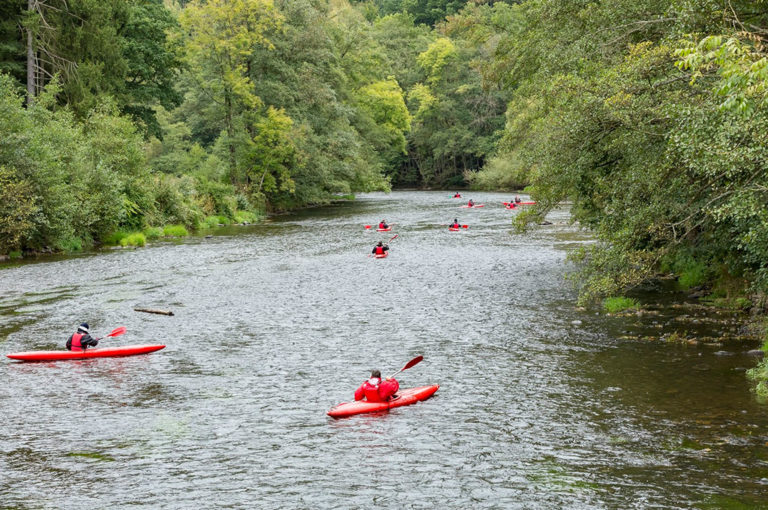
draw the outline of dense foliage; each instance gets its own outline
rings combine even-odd
[[[521,223],[534,221],[563,200],[572,202],[573,219],[596,233],[600,243],[581,253],[583,298],[618,294],[662,272],[676,273],[684,287],[711,285],[723,292],[749,287],[758,294],[768,289],[767,130],[766,100],[768,68],[763,39],[768,21],[768,5],[763,2],[660,0],[507,0],[199,0],[169,3],[158,0],[9,0],[0,6],[0,62],[3,114],[0,118],[0,176],[3,210],[1,251],[73,247],[98,241],[116,230],[137,231],[172,223],[193,227],[267,210],[280,210],[323,203],[339,195],[394,186],[512,188],[529,185],[540,207],[518,216]]]

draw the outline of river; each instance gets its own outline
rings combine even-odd
[[[632,338],[671,327],[683,312],[696,317],[696,308],[647,316],[606,316],[600,309],[577,310],[574,291],[565,281],[567,251],[592,240],[567,223],[567,209],[552,211],[548,225],[523,234],[512,231],[509,212],[500,205],[511,196],[494,193],[464,194],[487,207],[468,211],[447,192],[401,192],[362,195],[355,201],[273,218],[259,225],[219,228],[212,236],[157,243],[137,250],[116,250],[3,265],[0,271],[0,344],[3,352],[61,348],[78,323],[86,320],[98,336],[124,324],[129,333],[102,344],[165,343],[166,349],[146,356],[35,364],[0,361],[0,507],[26,509],[131,508],[617,508],[767,508],[768,497],[768,406],[757,402],[743,371],[757,362],[743,352],[755,346],[732,343],[690,345]],[[442,387],[431,400],[383,414],[332,420],[324,413],[336,403],[347,400],[373,367],[389,374],[419,354],[425,361],[397,376],[403,387],[439,383]],[[375,241],[396,235],[387,260],[367,257]],[[384,218],[396,225],[391,235],[364,230]],[[700,334],[723,335],[722,324],[709,324],[701,311]],[[135,313],[135,306],[173,309],[175,317]],[[450,233],[445,225],[455,217],[470,228]]]

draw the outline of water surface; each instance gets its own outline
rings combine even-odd
[[[140,357],[37,364],[0,362],[0,506],[14,508],[437,508],[715,508],[765,505],[768,492],[768,409],[756,401],[742,370],[755,364],[741,344],[689,345],[629,338],[675,327],[676,316],[607,317],[597,310],[577,311],[574,292],[564,281],[566,251],[591,239],[567,224],[567,209],[552,212],[549,225],[523,235],[513,232],[510,219],[517,212],[501,209],[508,194],[470,193],[485,209],[463,210],[449,192],[400,192],[364,195],[354,202],[278,217],[260,225],[219,229],[213,237],[20,264],[0,269],[0,344],[3,352],[59,348],[80,321],[87,320],[98,335],[125,324],[129,333],[104,344],[165,343],[166,350]],[[334,421],[324,414],[332,405],[348,399],[373,367],[390,373],[420,353],[426,360],[399,377],[403,387],[439,383],[442,389],[429,401],[383,414]],[[367,258],[375,241],[397,235],[388,259]],[[173,309],[174,318],[132,312],[135,306]],[[384,218],[396,225],[391,235],[364,230]],[[701,321],[700,334],[723,335],[722,326]],[[450,233],[446,225],[455,217],[470,228]]]

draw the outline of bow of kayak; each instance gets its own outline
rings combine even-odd
[[[386,258],[388,256],[388,252],[384,252],[383,254],[376,254],[375,253],[374,258],[380,259],[381,258]]]
[[[340,418],[347,417],[359,414],[372,413],[386,411],[393,408],[410,405],[429,398],[439,389],[439,385],[430,385],[403,390],[398,392],[392,400],[385,402],[377,402],[359,401],[347,403],[341,403],[329,410],[327,414],[334,418]]]
[[[84,351],[36,351],[20,352],[7,354],[7,358],[24,361],[48,361],[85,359],[103,357],[115,357],[130,356],[151,353],[165,348],[165,345],[153,344],[146,344],[144,345],[130,345],[117,347],[88,349]]]

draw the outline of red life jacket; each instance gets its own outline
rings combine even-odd
[[[71,347],[71,351],[84,351],[83,346],[82,348],[81,339],[86,335],[82,334],[76,333],[72,335]]]
[[[382,223],[379,224],[378,228],[383,229],[389,228],[388,227],[388,225],[382,222]]]
[[[372,402],[383,402],[379,394],[379,385],[382,380],[373,378],[366,381],[363,385],[363,392],[367,401]]]
[[[376,250],[375,254],[379,255],[384,254],[384,247],[382,246],[376,246],[375,249]]]

